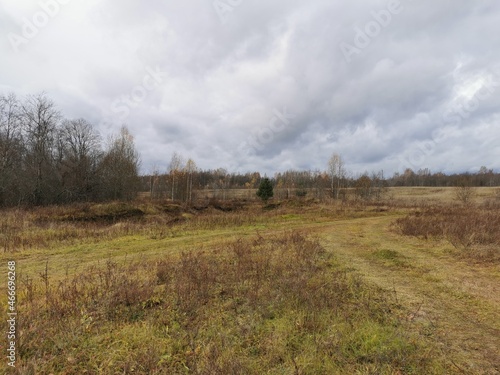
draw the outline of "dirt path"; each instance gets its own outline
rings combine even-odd
[[[360,273],[364,279],[390,291],[397,302],[410,311],[405,317],[411,326],[439,344],[444,355],[457,373],[472,374],[500,374],[500,266],[475,265],[458,259],[450,253],[451,248],[449,244],[403,237],[391,232],[389,227],[394,218],[388,217],[376,217],[334,222],[327,228],[322,228],[320,236],[324,246],[335,253],[337,257],[345,266],[353,269]]]

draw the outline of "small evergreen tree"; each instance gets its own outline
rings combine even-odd
[[[269,178],[266,177],[261,180],[257,193],[256,192],[257,196],[261,198],[266,204],[268,200],[268,199],[273,197],[273,187],[271,182]]]

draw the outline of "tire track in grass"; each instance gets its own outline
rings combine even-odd
[[[409,313],[404,318],[418,331],[437,343],[449,362],[456,368],[457,373],[476,374],[500,374],[500,305],[499,300],[500,270],[498,265],[485,266],[470,264],[453,256],[450,252],[452,248],[446,242],[404,237],[390,231],[389,227],[394,218],[388,217],[373,217],[332,223],[327,229],[322,231],[321,240],[326,249],[331,250],[345,267],[355,270],[366,280],[392,293],[395,300]]]

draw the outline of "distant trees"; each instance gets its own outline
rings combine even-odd
[[[107,148],[103,151],[99,134],[86,119],[67,120],[63,117],[52,100],[44,92],[36,95],[30,95],[23,99],[18,99],[14,94],[0,95],[0,206],[9,206],[21,204],[34,205],[108,199],[132,199],[138,190],[139,157],[134,145],[132,135],[123,127],[120,134],[111,139]]]
[[[274,174],[275,192],[277,197],[281,199],[288,199],[298,195],[307,196],[314,198],[323,199],[328,191],[329,189],[329,178],[327,174],[318,170],[310,171],[287,170],[287,171]]]
[[[184,160],[181,155],[174,152],[167,170],[161,174],[157,167],[150,176],[139,177],[140,159],[130,132],[124,127],[103,146],[99,132],[85,119],[65,119],[45,92],[19,99],[14,94],[0,95],[0,207],[23,204],[36,205],[82,201],[119,199],[133,199],[139,190],[150,191],[152,199],[167,198],[180,202],[191,203],[202,189],[208,191],[203,197],[229,198],[228,189],[248,189],[243,196],[251,197],[260,183],[258,196],[266,201],[275,194],[280,200],[300,195],[320,199],[331,196],[337,199],[348,193],[366,199],[379,198],[388,186],[456,186],[456,199],[465,203],[471,200],[474,186],[500,186],[500,174],[484,166],[480,166],[477,173],[447,175],[441,172],[433,173],[427,168],[415,171],[408,169],[387,179],[382,172],[367,174],[355,178],[347,174],[343,158],[337,153],[332,154],[328,161],[326,171],[314,170],[289,170],[275,174],[272,180],[267,178],[261,179],[259,172],[231,173],[225,169],[200,170],[192,159]],[[463,178],[467,178],[467,186],[462,183]]]
[[[161,173],[157,167],[153,167],[153,173],[149,176],[145,176],[141,179],[143,187],[150,191],[152,199],[169,199],[173,201],[188,203],[192,202],[195,197],[194,191],[199,188],[200,175],[202,172],[198,168],[194,160],[190,158],[185,162],[181,154],[174,152],[171,157],[167,171]]]
[[[455,186],[463,174],[457,175],[446,175],[440,172],[434,173],[427,169],[421,169],[415,172],[409,168],[401,174],[397,173],[391,178],[386,178],[383,171],[373,172],[355,176],[348,173],[342,160],[341,174],[337,174],[338,168],[323,171],[315,170],[290,170],[275,173],[271,181],[275,198],[286,199],[302,196],[317,199],[323,199],[332,195],[332,180],[333,182],[333,196],[342,199],[346,197],[367,200],[380,199],[387,192],[387,188],[391,186]],[[247,172],[243,174],[231,173],[222,168],[207,170],[189,167],[190,162],[182,162],[183,158],[177,155],[182,160],[177,168],[172,168],[166,173],[162,174],[155,168],[153,174],[142,178],[142,188],[145,192],[150,191],[152,199],[167,198],[172,199],[171,191],[174,187],[174,200],[180,202],[190,202],[198,198],[211,198],[224,199],[233,197],[246,198],[255,197],[255,190],[262,179],[258,172]],[[471,186],[485,186],[500,186],[500,175],[483,167],[478,174],[470,174],[470,180]],[[247,192],[229,192],[230,189],[247,189]],[[332,179],[331,170],[335,172]]]
[[[363,199],[367,199],[370,197],[371,193],[372,185],[372,181],[368,175],[364,174],[356,180],[355,185],[355,192],[356,196]]]
[[[383,171],[381,171],[377,173],[372,173],[371,178],[366,171],[362,176],[360,176],[354,183],[354,189],[356,197],[366,200],[373,199],[377,200],[381,198],[387,187],[387,184],[383,176]]]
[[[494,185],[495,175],[492,169],[488,169],[487,167],[483,166],[481,166],[478,173],[477,177],[477,181],[476,185],[479,186],[492,186]]]
[[[218,168],[212,172],[215,177],[213,181],[212,186],[215,196],[224,200],[226,200],[227,196],[227,190],[230,186],[231,177],[227,170],[223,168]]]
[[[463,178],[467,178],[471,187],[492,186],[500,186],[500,173],[495,173],[493,170],[481,165],[477,173],[445,174],[441,172],[432,173],[429,169],[420,169],[416,172],[408,168],[402,174],[396,173],[390,178],[386,179],[388,186],[411,186],[456,187]]]

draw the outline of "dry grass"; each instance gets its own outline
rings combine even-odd
[[[404,235],[422,237],[426,239],[432,237],[439,237],[446,238],[456,249],[461,250],[462,254],[486,261],[500,261],[499,247],[500,243],[500,205],[496,203],[490,203],[479,206],[470,205],[435,207],[415,211],[403,218],[397,219],[394,223],[394,228],[400,233]]]
[[[164,257],[155,263],[133,263],[123,267],[111,262],[52,283],[50,273],[41,275],[40,279],[23,279],[18,308],[23,316],[19,329],[20,354],[19,373],[28,374],[64,373],[69,374],[127,373],[150,374],[255,374],[270,373],[311,374],[371,373],[384,374],[409,373],[439,373],[439,367],[432,358],[429,348],[404,331],[402,324],[390,311],[396,307],[380,291],[363,284],[359,278],[347,275],[318,243],[297,232],[291,232],[282,235],[235,241],[217,250],[183,254],[179,257]]]
[[[326,249],[335,249],[336,259],[362,275],[364,281],[383,287],[392,298],[406,308],[406,316],[416,330],[438,344],[437,356],[440,351],[448,367],[442,374],[466,374],[483,375],[496,374],[500,369],[498,359],[500,344],[500,304],[498,289],[500,278],[500,263],[477,261],[459,256],[463,252],[455,250],[449,242],[441,238],[402,236],[390,228],[396,217],[387,216],[335,222],[320,236]]]
[[[240,228],[255,229],[282,226],[285,221],[300,222],[307,216],[309,223],[352,215],[347,206],[322,206],[319,202],[312,200],[293,200],[269,204],[263,207],[259,202],[235,201],[220,201],[212,199],[187,207],[167,202],[151,202],[139,201],[131,203],[114,202],[103,204],[77,204],[66,206],[53,206],[31,209],[6,209],[0,217],[0,248],[5,253],[13,253],[38,249],[48,249],[62,246],[74,246],[87,243],[100,243],[130,236],[143,237],[147,239],[158,240],[184,235],[189,232],[196,234],[202,231],[215,231],[230,228]]]
[[[432,209],[413,201],[392,198],[388,201],[366,202],[351,200],[333,203],[302,199],[272,203],[266,206],[253,202],[207,200],[189,208],[167,202],[144,202],[79,205],[28,210],[6,210],[0,218],[0,245],[5,249],[1,259],[18,258],[19,311],[22,317],[18,328],[21,360],[17,370],[18,374],[99,374],[122,373],[157,374],[439,374],[456,372],[444,358],[438,344],[407,322],[408,312],[387,292],[365,283],[360,276],[346,270],[350,265],[349,257],[358,252],[368,259],[367,265],[379,264],[393,272],[419,272],[409,266],[412,259],[398,247],[401,236],[380,230],[363,232],[377,218],[389,223],[396,214],[414,212],[397,223],[398,233],[430,238],[464,234],[464,224],[476,235],[466,252],[471,253],[488,247],[497,248],[498,207],[494,199],[472,209],[442,204]],[[326,250],[310,233],[330,239]],[[341,245],[343,265],[335,255]],[[335,222],[341,229],[332,234]],[[388,242],[373,247],[377,240]]]

